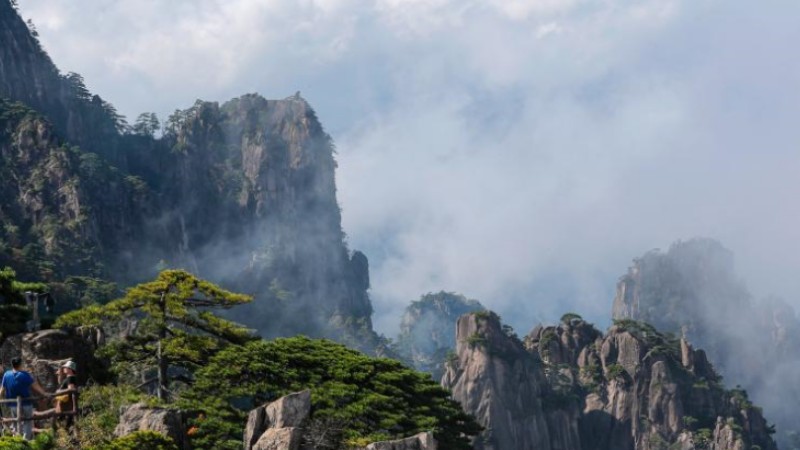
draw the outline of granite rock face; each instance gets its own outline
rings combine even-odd
[[[568,318],[559,326],[537,327],[521,343],[513,336],[506,335],[497,317],[490,314],[473,314],[460,317],[458,324],[458,359],[450,362],[442,382],[467,411],[475,415],[487,431],[475,441],[475,447],[500,450],[551,449],[590,450],[657,450],[669,448],[701,449],[776,448],[760,410],[752,405],[743,390],[725,390],[703,351],[694,349],[684,340],[660,333],[648,325],[632,321],[619,322],[604,335],[578,317]]]
[[[408,438],[397,440],[376,442],[367,446],[364,450],[437,450],[437,443],[431,432],[426,432]]]
[[[287,395],[266,406],[265,410],[268,426],[273,428],[300,427],[303,422],[307,419],[310,413],[311,403],[311,390],[307,390]]]
[[[545,372],[541,360],[527,351],[519,340],[506,335],[502,329],[498,318],[491,312],[464,315],[458,320],[456,337],[457,341],[456,351],[457,359],[449,361],[441,384],[451,391],[454,399],[461,403],[465,411],[474,415],[486,429],[474,442],[475,449],[482,450],[540,449],[545,450],[570,447],[553,447],[548,418],[553,417],[553,427],[568,431],[563,444],[580,441],[571,424],[562,424],[559,417],[546,414],[546,395],[548,388]],[[569,419],[570,415],[568,410],[564,416]]]
[[[306,424],[311,408],[311,393],[308,389],[282,397],[275,401],[252,410],[249,414],[243,437],[243,449],[248,450],[295,450],[299,448],[302,442],[302,427]]]
[[[252,450],[299,450],[302,438],[300,429],[291,427],[285,428],[271,428],[266,430],[260,437],[257,442],[253,445]]]
[[[119,437],[124,436],[137,431],[153,431],[164,435],[170,438],[182,449],[189,449],[186,439],[186,431],[182,411],[157,407],[150,407],[143,403],[137,403],[124,408],[120,416],[120,422],[115,430],[115,435]]]

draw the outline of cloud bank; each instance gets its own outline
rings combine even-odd
[[[405,304],[428,291],[451,290],[479,299],[524,333],[539,320],[552,321],[569,309],[604,324],[608,321],[614,285],[633,257],[685,237],[716,237],[736,253],[738,269],[756,295],[775,293],[798,305],[800,253],[800,126],[800,62],[793,47],[800,39],[800,3],[783,0],[755,3],[738,0],[460,0],[88,1],[20,0],[22,15],[35,21],[44,45],[61,69],[81,72],[91,87],[130,117],[147,110],[165,115],[198,99],[221,100],[253,91],[278,99],[302,90],[337,143],[339,198],[351,247],[363,250],[371,259],[372,291],[378,329],[393,335]]]

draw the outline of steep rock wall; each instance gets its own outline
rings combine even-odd
[[[488,430],[476,442],[476,447],[503,450],[547,449],[552,448],[579,450],[658,450],[670,448],[730,450],[746,448],[776,449],[767,422],[741,389],[726,390],[702,350],[693,350],[688,342],[663,334],[640,322],[626,321],[614,326],[604,335],[579,318],[570,318],[559,326],[537,327],[525,339],[524,344],[504,333],[497,316],[472,313],[459,318],[457,358],[449,363],[441,384]]]

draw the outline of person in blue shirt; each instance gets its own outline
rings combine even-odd
[[[12,359],[12,369],[5,372],[0,387],[0,398],[13,399],[18,397],[27,398],[31,398],[31,390],[39,396],[45,395],[45,391],[41,386],[29,372],[22,370],[22,359],[17,357]],[[21,435],[27,440],[33,440],[33,420],[27,420],[22,422],[21,430],[15,429],[16,433]],[[30,419],[33,415],[33,402],[30,400],[22,400],[22,417]],[[11,408],[11,413],[13,418],[17,418],[17,406],[15,402],[5,404]],[[16,421],[14,425],[16,429]]]

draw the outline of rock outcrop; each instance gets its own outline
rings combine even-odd
[[[397,440],[376,442],[368,445],[364,450],[437,450],[437,444],[432,432],[424,432],[408,438]]]
[[[775,449],[766,420],[741,389],[726,390],[702,350],[695,350],[686,341],[659,333],[652,327],[636,321],[619,322],[604,335],[576,316],[567,317],[559,326],[537,327],[522,342],[505,334],[497,316],[485,313],[462,316],[458,323],[458,358],[450,362],[442,382],[467,411],[475,415],[487,431],[474,442],[477,449],[510,450],[545,449],[594,450],[659,450],[668,448],[729,450],[754,448]]]
[[[248,450],[277,450],[281,449],[292,450],[298,449],[302,440],[301,428],[309,417],[311,406],[311,393],[308,389],[300,392],[287,395],[275,401],[252,410],[249,414],[243,437],[243,449]]]
[[[461,295],[441,291],[435,294],[430,293],[413,302],[405,309],[400,326],[400,333],[397,340],[399,352],[403,358],[407,360],[418,370],[430,373],[434,379],[441,379],[444,372],[444,364],[448,354],[454,351],[456,346],[455,335],[455,325],[458,318],[463,314],[486,310],[478,301],[469,299]]]
[[[121,412],[120,421],[115,430],[115,435],[119,437],[124,436],[137,431],[153,431],[164,435],[172,439],[180,449],[188,450],[189,446],[186,438],[186,434],[184,418],[182,412],[178,410],[148,406],[143,403],[137,403],[124,408]]]
[[[475,440],[474,445],[477,450],[512,450],[570,448],[568,444],[579,442],[576,428],[559,420],[563,415],[547,415],[548,385],[543,365],[539,358],[527,352],[520,341],[505,334],[496,315],[489,312],[465,315],[458,319],[456,338],[456,358],[448,362],[442,385],[451,391],[454,398],[485,427],[485,431]],[[553,447],[548,420],[553,417],[553,428],[567,432],[560,447]],[[562,417],[569,419],[570,415],[568,409]]]

